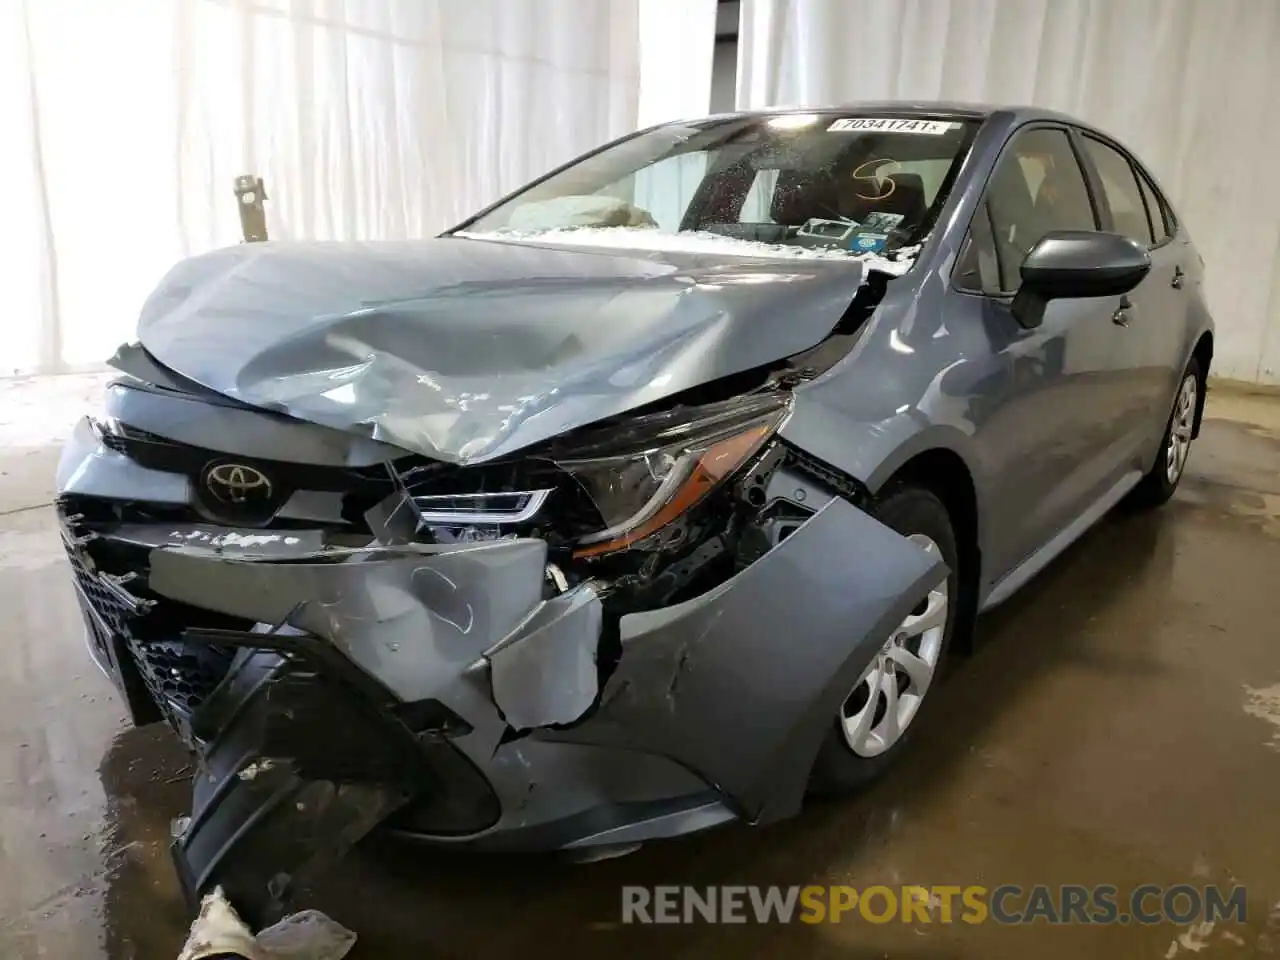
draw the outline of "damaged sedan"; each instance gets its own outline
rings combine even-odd
[[[1173,495],[1199,427],[1214,338],[1201,290],[1202,262],[1153,176],[1118,142],[1070,118],[1037,110],[865,103],[851,108],[728,115],[642,130],[568,164],[436,239],[369,243],[249,242],[177,264],[142,308],[136,341],[119,348],[103,415],[81,421],[60,462],[58,508],[92,656],[115,683],[135,723],[169,723],[198,758],[190,815],[174,823],[173,860],[193,899],[219,886],[252,917],[273,913],[298,883],[378,827],[441,845],[604,854],[730,822],[761,824],[796,814],[807,794],[850,792],[884,771],[905,749],[949,656],[967,641],[977,614],[1007,598],[1121,499],[1156,505]]]

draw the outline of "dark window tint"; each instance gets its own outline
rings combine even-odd
[[[984,201],[972,220],[969,232],[961,249],[955,271],[955,281],[958,289],[978,293],[998,293],[1006,286],[1002,281],[991,222],[989,205]]]
[[[1139,185],[1146,203],[1152,226],[1155,241],[1157,244],[1172,237],[1166,209],[1153,188],[1143,175],[1139,175]]]
[[[999,292],[1010,292],[1018,287],[1020,265],[1027,254],[1046,233],[1057,230],[1095,230],[1096,226],[1083,175],[1066,133],[1062,130],[1045,128],[1018,133],[1003,153],[989,183],[984,207],[977,216],[987,215],[1000,279]]]
[[[1101,179],[1105,201],[1111,212],[1114,230],[1145,245],[1151,245],[1154,241],[1141,192],[1132,166],[1124,155],[1110,146],[1092,138],[1086,137],[1084,143]]]

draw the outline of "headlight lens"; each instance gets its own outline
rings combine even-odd
[[[781,424],[789,408],[781,398],[770,396],[741,398],[729,402],[639,418],[606,436],[598,433],[576,448],[571,456],[557,458],[558,465],[576,479],[590,495],[605,522],[605,529],[580,539],[573,555],[581,559],[624,549],[654,533],[696,505],[760,449]]]

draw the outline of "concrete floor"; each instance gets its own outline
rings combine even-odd
[[[581,867],[542,857],[465,857],[404,848],[386,840],[370,842],[309,900],[361,933],[356,958],[510,957],[536,944],[569,957],[747,957],[1169,957],[1198,946],[1202,958],[1280,952],[1280,714],[1280,401],[1217,392],[1179,497],[1156,515],[1112,515],[1013,601],[981,622],[979,651],[958,663],[907,759],[889,778],[853,801],[815,805],[797,820],[756,831],[734,828],[647,848],[627,858]],[[166,856],[167,823],[187,805],[186,759],[162,729],[124,730],[117,701],[82,649],[80,621],[48,508],[47,441],[22,446],[10,435],[0,472],[0,608],[7,612],[0,635],[0,957],[172,959],[187,924]],[[1245,884],[1250,921],[1189,938],[1178,926],[1044,927],[866,925],[620,927],[621,884],[1064,884]]]

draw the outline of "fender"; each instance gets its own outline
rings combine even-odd
[[[860,510],[835,497],[783,543],[711,592],[673,606],[621,618],[622,656],[593,716],[570,729],[537,732],[539,738],[640,750],[672,758],[716,786],[745,821],[770,822],[797,813],[820,744],[845,697],[896,625],[949,573],[944,563]]]

